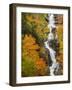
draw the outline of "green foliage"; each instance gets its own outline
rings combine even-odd
[[[22,31],[22,66],[21,64],[22,70],[22,76],[40,76],[49,75],[48,70],[48,59],[49,61],[48,54],[48,49],[47,51],[44,47],[44,41],[47,40],[49,30],[48,25],[48,24],[45,19],[45,17],[48,15],[46,14],[30,13],[22,13],[22,25],[21,23],[22,27],[21,25]],[[56,57],[58,58],[58,62],[59,61],[63,60],[63,25],[62,23],[55,26],[57,26],[56,28],[59,42],[60,46],[59,50],[61,53],[61,55]],[[56,49],[55,45],[55,41],[54,40],[52,46],[55,50]],[[58,20],[59,22],[59,17],[58,16]],[[60,21],[61,23],[62,21],[62,20]]]
[[[26,13],[22,13],[22,34],[32,34],[36,39],[37,43],[42,44],[43,41],[47,38],[47,34],[45,33],[48,33],[49,29],[48,31],[47,22],[45,20],[45,16],[48,14],[36,14]]]
[[[35,76],[36,74],[36,69],[34,61],[30,58],[30,57],[27,56],[23,57],[22,62],[22,74],[23,78],[25,76]]]
[[[26,35],[23,37],[22,38],[22,76],[32,76],[45,75],[47,71],[46,70],[46,65],[44,60],[42,59],[44,58],[40,58],[39,53],[39,51],[36,51],[40,49],[40,48],[36,42],[35,38],[31,35],[24,34]]]
[[[57,28],[58,39],[60,44],[60,51],[64,52],[63,51],[63,26],[62,25],[58,25]]]

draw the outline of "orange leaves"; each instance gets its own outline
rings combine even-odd
[[[43,58],[40,58],[40,59],[36,61],[36,65],[38,69],[42,69],[41,68],[46,66],[45,61],[44,63]]]
[[[27,75],[28,77],[30,75],[32,76],[32,75],[36,75],[37,77],[38,75],[45,75],[46,74],[46,64],[45,64],[45,61],[43,60],[43,58],[40,58],[39,54],[40,48],[39,45],[36,42],[35,38],[34,37],[32,37],[32,35],[28,35],[26,34],[24,37],[22,37],[22,62],[23,64],[22,64],[23,66],[22,66],[23,68],[22,68],[23,75]],[[34,67],[35,71],[32,71]],[[28,66],[28,64],[30,65]],[[27,63],[29,63],[27,64]],[[31,64],[31,63],[33,63]],[[26,65],[27,64],[27,65]]]
[[[25,35],[23,42],[23,47],[29,50],[38,50],[39,48],[38,44],[36,44],[36,42],[35,38],[34,38],[30,35]]]
[[[37,51],[33,50],[30,50],[28,55],[34,60],[38,60],[39,59],[39,55]]]
[[[23,41],[26,45],[27,43],[32,45],[33,43],[34,45],[36,41],[35,38],[34,38],[30,35],[25,34],[25,38],[24,36]]]
[[[23,53],[22,51],[23,56],[26,55],[30,57],[34,60],[35,60],[39,59],[39,55],[37,51],[35,51],[39,49],[38,43],[37,45],[36,42],[35,38],[30,35],[27,35],[26,33],[25,37],[23,37],[22,45]]]
[[[29,76],[34,76],[47,75],[49,74],[48,70],[48,66],[45,64],[48,64],[49,57],[48,56],[48,50],[45,49],[44,45],[44,41],[47,40],[49,31],[48,24],[45,19],[45,17],[49,16],[47,14],[43,14],[29,13],[25,13],[23,14],[22,15],[22,33],[23,31],[22,36],[22,60],[23,66],[22,64],[23,69],[22,67],[22,71],[24,74],[22,75]],[[63,24],[62,26],[63,22],[63,17],[64,16],[60,15],[57,17],[58,23],[56,26],[56,29],[58,37],[58,38],[60,45],[59,52],[61,52],[61,55],[57,55],[57,61],[63,63]]]
[[[34,46],[29,45],[29,43],[28,42],[25,46],[27,49],[32,50],[36,50],[40,48],[38,47],[40,46],[36,45],[31,44]]]
[[[36,61],[36,66],[38,75],[45,75],[47,73],[46,69],[47,67],[44,60],[42,59],[44,58],[40,58],[40,59]]]
[[[58,62],[63,64],[63,53],[58,53],[60,54],[56,57]]]

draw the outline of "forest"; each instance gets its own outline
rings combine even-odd
[[[48,14],[30,13],[22,13],[21,16],[21,54],[22,52],[21,56],[22,54],[21,59],[22,57],[21,62],[21,73],[22,77],[40,76],[49,76],[49,68],[48,64],[49,62],[48,51],[44,46],[44,41],[46,41],[48,36],[49,30],[48,26],[48,22],[46,20],[46,16],[47,18]],[[56,58],[57,62],[59,62],[61,66],[60,65],[60,70],[58,74],[61,75],[63,74],[63,15],[55,15],[56,19],[54,20],[58,21],[56,23],[56,29],[58,37],[59,43],[59,50]]]

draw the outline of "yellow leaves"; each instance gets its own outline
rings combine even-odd
[[[28,14],[26,14],[26,17],[25,15],[28,25],[30,25],[30,28],[33,28],[35,31],[37,35],[37,37],[38,37],[42,40],[47,38],[47,36],[46,32],[48,32],[48,29],[47,24],[48,24],[45,19],[43,14],[41,14],[43,15],[39,14],[31,13],[33,14],[30,13]],[[35,27],[35,28],[34,29],[34,27]]]
[[[35,15],[27,15],[26,17],[29,22],[33,22],[37,24],[40,24],[41,22],[39,17],[37,16],[39,15],[33,16]]]
[[[61,25],[57,25],[57,32],[58,38],[60,45],[60,49],[63,49],[63,26]]]
[[[39,49],[39,46],[38,45],[33,45],[31,48],[31,46],[27,48],[31,50],[35,50]]]
[[[33,21],[32,16],[30,15],[26,15],[27,20],[32,21]]]
[[[43,31],[42,33],[41,28],[40,30],[38,29],[35,31],[41,35],[43,35]]]
[[[48,55],[48,51],[46,51],[44,47],[44,42],[42,41],[47,40],[49,30],[48,25],[48,24],[45,19],[44,16],[45,15],[29,13],[23,16],[25,17],[24,22],[26,24],[22,24],[24,25],[24,33],[22,35],[24,34],[24,36],[22,36],[22,56],[23,62],[25,62],[24,66],[23,71],[25,71],[24,68],[26,67],[27,74],[26,75],[30,73],[31,73],[30,76],[33,72],[32,73],[33,68],[31,67],[35,66],[34,67],[36,71],[35,71],[36,73],[32,75],[39,75],[37,76],[43,75],[48,75],[48,73],[46,74],[46,73],[48,70],[48,68],[45,62],[47,61],[47,63],[49,59]],[[58,17],[59,24],[55,25],[58,27],[56,28],[57,32],[58,38],[60,45],[59,51],[63,51],[63,25],[59,23],[62,23],[62,16],[60,17]],[[58,56],[57,59],[60,63],[60,61],[63,62],[60,60],[63,60],[63,52],[62,55]],[[26,65],[28,64],[29,66]],[[60,19],[61,17],[61,21]],[[25,20],[26,18],[26,22]],[[27,69],[28,67],[28,71]]]
[[[57,25],[57,32],[58,38],[60,45],[59,51],[59,55],[57,55],[57,61],[63,65],[63,25]]]
[[[33,43],[34,45],[36,41],[35,38],[34,38],[30,35],[25,34],[24,41],[22,42],[27,43],[28,43],[32,45]]]
[[[28,63],[28,60],[29,62],[33,62],[33,66],[35,68],[36,71],[35,72],[36,72],[36,75],[45,75],[46,74],[46,65],[45,62],[43,58],[40,58],[40,56],[39,56],[39,51],[36,51],[40,49],[39,45],[36,43],[36,41],[34,37],[32,37],[32,35],[27,35],[27,34],[24,37],[22,37],[22,58],[23,58],[23,62],[25,62]],[[26,72],[24,71],[23,72],[28,74],[28,71],[30,71],[30,72],[33,75],[32,70],[29,70],[29,69],[32,69],[32,67],[29,68],[28,70],[26,70]],[[28,66],[25,64],[25,68],[27,69]],[[28,57],[28,58],[27,58]],[[26,60],[26,61],[25,60]],[[32,66],[32,65],[31,65]],[[24,67],[24,66],[23,67]],[[24,68],[23,68],[24,69]]]
[[[34,60],[38,60],[39,59],[39,55],[37,51],[33,50],[30,50],[29,52],[29,56]]]
[[[35,38],[34,38],[30,35],[25,35],[23,42],[23,48],[27,48],[29,50],[38,50],[39,48],[38,44],[36,44],[36,42]]]
[[[63,26],[61,25],[57,25],[57,32],[58,34],[62,33],[61,36],[63,33]]]
[[[30,57],[34,60],[35,60],[39,59],[39,55],[37,51],[35,51],[39,49],[39,45],[35,43],[37,42],[36,41],[34,37],[31,36],[33,35],[28,35],[26,34],[24,38],[23,36],[22,46],[22,50],[23,48],[22,53],[23,56],[26,55]]]

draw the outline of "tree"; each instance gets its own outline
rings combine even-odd
[[[31,35],[27,35],[26,33],[26,35],[22,37],[22,76],[33,76],[42,75],[46,74],[46,66],[45,61],[41,58],[40,58],[39,54],[39,50],[40,48],[38,44],[36,43],[36,39]]]

